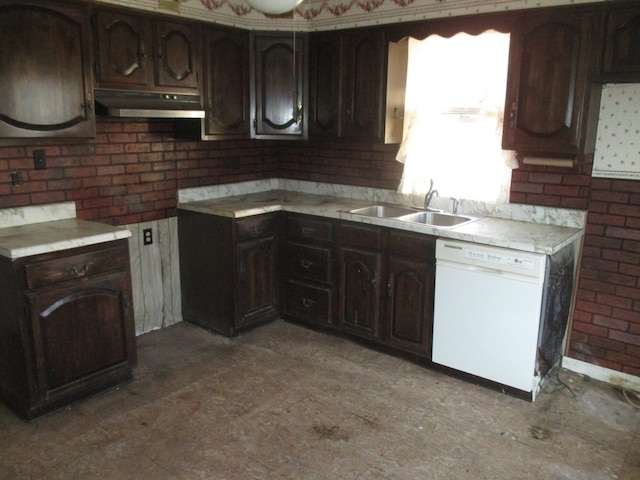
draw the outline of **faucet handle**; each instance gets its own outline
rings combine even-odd
[[[453,214],[457,214],[459,203],[458,199],[451,197],[452,203],[452,212]]]

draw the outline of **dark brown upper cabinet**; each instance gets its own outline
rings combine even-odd
[[[308,48],[307,37],[302,35],[261,33],[252,35],[252,77],[254,82],[252,90],[251,112],[253,116],[254,130],[253,136],[257,138],[270,139],[284,138],[291,139],[306,139],[308,132],[308,122],[305,110],[308,96],[307,86],[308,56]]]
[[[205,32],[204,74],[205,116],[202,126],[202,138],[208,140],[224,138],[248,138],[250,134],[249,81],[249,33],[241,30],[211,29]]]
[[[537,14],[526,13],[519,17],[511,36],[511,42],[503,135],[503,148],[517,151],[522,156],[543,156],[580,159],[582,155],[592,153],[594,149],[600,90],[590,83],[599,70],[602,35],[601,16],[589,12],[561,10]]]
[[[609,12],[605,42],[605,50],[603,71],[605,75],[615,75],[611,80],[630,81],[640,81],[640,7],[637,3],[635,7],[615,8]]]
[[[399,143],[402,138],[402,127],[404,112],[404,94],[406,83],[407,41],[387,44],[385,31],[380,29],[361,29],[352,31],[312,34],[310,41],[309,87],[310,91],[310,135],[314,137],[339,137],[368,141],[384,141],[388,143]]]
[[[384,32],[380,30],[360,30],[347,33],[344,37],[344,47],[343,68],[346,75],[344,97],[344,134],[348,137],[367,140],[371,139],[382,140],[384,133],[384,107],[385,65],[386,53]]]
[[[154,41],[155,85],[162,87],[174,87],[198,90],[198,66],[200,56],[198,45],[200,40],[197,26],[170,21],[158,21],[154,21]]]
[[[18,139],[64,137],[95,137],[95,121],[93,113],[93,90],[91,73],[89,17],[85,6],[33,1],[10,1],[0,0],[0,7],[0,102],[0,138]]]
[[[309,85],[309,134],[313,137],[331,136],[335,137],[340,136],[342,128],[341,102],[342,96],[342,82],[341,69],[343,52],[342,47],[342,35],[337,32],[312,34],[310,38]]]
[[[187,92],[198,91],[198,63],[200,59],[198,26],[189,24],[150,18],[146,16],[107,10],[98,10],[95,15],[94,23],[96,46],[96,87],[101,88],[110,88]]]

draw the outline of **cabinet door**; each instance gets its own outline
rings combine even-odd
[[[33,337],[37,391],[37,397],[42,402],[52,402],[64,395],[70,395],[73,390],[81,390],[98,376],[104,378],[130,368],[129,361],[133,361],[132,355],[134,338],[130,328],[133,323],[126,272],[87,281],[81,280],[72,285],[27,295],[30,317],[30,327]]]
[[[209,30],[206,35],[205,60],[205,94],[206,116],[204,122],[204,138],[234,138],[241,138],[250,136],[249,93],[249,34],[245,32],[218,30]]]
[[[389,273],[387,289],[388,288],[387,316],[389,335],[388,342],[392,345],[402,349],[423,355],[429,355],[432,324],[433,302],[433,293],[435,273],[435,266],[426,263],[390,256],[388,265]]]
[[[627,78],[629,80],[640,81],[640,7],[636,6],[635,8],[615,9],[609,13],[606,35],[604,69],[604,74],[636,74]]]
[[[104,11],[98,11],[95,18],[95,23],[97,47],[97,85],[103,87],[146,87],[151,79],[149,71],[152,67],[147,57],[153,52],[146,51],[150,48],[149,33],[149,24],[143,16],[131,15],[118,12]]]
[[[89,52],[90,32],[88,17],[83,7],[54,6],[50,1],[45,7],[37,3],[0,1],[0,104],[0,137],[26,138],[45,137],[95,137],[95,122],[93,115],[92,81]]]
[[[309,135],[314,136],[339,136],[341,132],[341,117],[340,113],[341,95],[341,83],[340,68],[342,56],[342,37],[338,32],[329,34],[313,34],[310,39],[309,66]]]
[[[346,91],[344,95],[345,131],[346,136],[358,138],[379,140],[383,139],[384,125],[384,102],[385,68],[386,53],[384,31],[366,31],[360,32],[352,32],[345,35],[345,52],[343,70],[346,74]]]
[[[343,247],[340,251],[340,317],[341,327],[346,331],[367,337],[379,337],[381,260],[382,254],[377,252],[371,252]]]
[[[188,25],[176,22],[156,21],[154,25],[154,31],[155,85],[162,87],[177,87],[194,90],[198,90],[198,63],[200,58],[198,28],[194,25]]]
[[[281,36],[265,36],[254,36],[255,108],[255,137],[271,138],[277,138],[281,136],[296,137],[307,137],[307,123],[304,113],[306,92],[305,88],[306,68],[305,37]]]
[[[579,154],[592,152],[595,142],[595,112],[588,79],[596,71],[598,52],[592,47],[593,39],[598,38],[595,17],[589,14],[566,14],[561,17],[557,14],[524,16],[511,36],[511,42],[503,137],[503,148],[530,154],[544,154],[560,156],[575,156]]]
[[[277,244],[273,236],[256,240],[239,243],[237,247],[237,287],[236,318],[235,327],[238,329],[276,318],[278,314],[278,303],[276,273],[276,264]]]

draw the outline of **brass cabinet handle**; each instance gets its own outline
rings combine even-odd
[[[300,266],[305,269],[308,269],[314,265],[314,262],[311,261],[306,259],[301,259],[300,262]]]
[[[92,262],[72,267],[71,272],[74,276],[78,277],[86,275],[89,271],[90,268],[92,264]]]
[[[509,110],[509,115],[510,125],[512,129],[515,128],[516,124],[517,108],[517,104],[514,100],[514,103],[513,101]]]
[[[316,302],[315,300],[308,298],[302,298],[301,301],[302,301],[302,305],[306,308],[309,308],[315,304]]]

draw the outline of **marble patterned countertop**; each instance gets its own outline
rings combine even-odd
[[[127,229],[76,218],[75,204],[71,201],[62,203],[0,210],[0,255],[13,259],[50,252],[85,246],[130,237],[132,233]]]
[[[207,193],[199,195],[197,190],[182,196],[178,208],[208,214],[237,218],[277,211],[285,211],[372,224],[476,243],[550,255],[580,238],[584,231],[580,228],[530,222],[490,216],[482,216],[468,223],[453,227],[437,227],[388,218],[378,218],[349,213],[351,209],[382,203],[368,199],[359,199],[275,189],[206,199]]]

